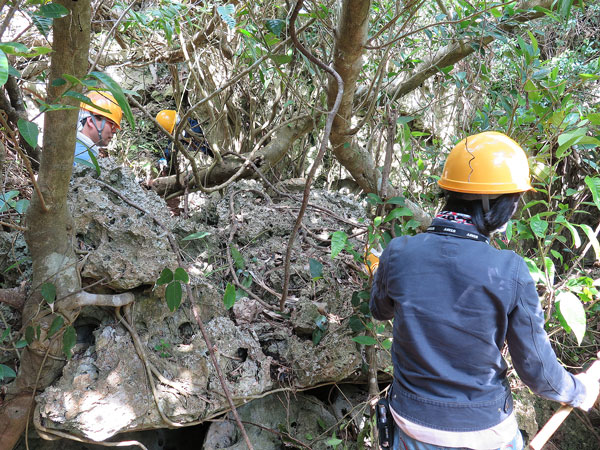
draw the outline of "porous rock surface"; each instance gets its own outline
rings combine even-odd
[[[215,417],[227,409],[227,401],[191,307],[191,300],[184,291],[182,305],[172,313],[164,300],[165,286],[154,285],[165,266],[174,271],[178,263],[167,238],[170,232],[180,246],[197,310],[213,345],[215,355],[234,400],[240,405],[278,388],[310,387],[321,383],[366,377],[362,372],[363,357],[347,323],[354,310],[350,302],[353,290],[359,289],[362,282],[348,254],[331,259],[329,237],[333,231],[344,230],[349,235],[359,227],[357,220],[365,214],[357,198],[317,191],[313,195],[300,232],[295,241],[286,314],[266,310],[264,304],[277,305],[283,281],[283,264],[288,239],[300,205],[299,200],[285,196],[268,197],[257,182],[241,182],[229,187],[223,196],[207,197],[201,209],[192,212],[189,218],[172,218],[162,198],[140,186],[128,170],[102,161],[100,175],[88,168],[75,170],[69,199],[76,227],[84,284],[104,292],[134,292],[136,299],[127,316],[140,340],[141,352],[136,350],[131,334],[109,310],[94,330],[89,347],[81,346],[66,366],[62,378],[37,397],[40,422],[45,428],[66,431],[98,442],[122,432],[168,427],[165,420],[190,425]],[[226,284],[233,283],[232,270],[248,292],[238,288],[236,306],[228,311],[222,302]],[[312,335],[317,319],[326,320],[326,332],[315,345]],[[315,278],[308,260],[312,259],[322,264],[322,276]],[[120,192],[127,201],[105,188],[98,179]],[[234,247],[238,253],[227,259],[226,248]],[[186,236],[203,234],[202,238],[184,240]],[[152,370],[153,390],[147,371]]]

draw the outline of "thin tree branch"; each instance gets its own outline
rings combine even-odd
[[[301,225],[303,216],[307,206],[310,192],[311,183],[317,169],[320,165],[326,150],[334,119],[341,104],[344,88],[344,84],[340,75],[332,68],[328,66],[312,55],[298,40],[295,27],[295,22],[304,0],[298,0],[290,19],[290,34],[296,48],[311,61],[334,77],[337,83],[337,95],[332,110],[329,112],[320,148],[307,177],[302,205],[295,224],[289,238],[284,266],[284,280],[280,304],[280,308],[283,312],[288,292],[289,284],[291,254],[295,237]]]
[[[132,7],[139,3],[139,0],[133,0],[129,5],[122,13],[109,32],[97,53],[96,57],[88,71],[88,75],[93,71],[94,71],[104,51],[104,49],[112,35],[113,34]]]
[[[23,151],[18,143],[14,132],[11,127],[9,127],[3,114],[0,114],[0,121],[9,135],[9,136],[13,142],[15,148],[23,160],[33,185],[36,193],[40,201],[41,208],[44,212],[48,212],[49,210],[46,204],[43,196],[38,184],[37,179],[33,171],[31,164],[27,155]]]

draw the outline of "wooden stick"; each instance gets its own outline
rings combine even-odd
[[[532,440],[529,445],[530,450],[541,450],[542,448],[574,408],[571,406],[564,405],[559,408]],[[596,360],[588,369],[585,373],[594,377],[594,379],[600,379],[600,360]],[[598,356],[600,359],[600,352]]]

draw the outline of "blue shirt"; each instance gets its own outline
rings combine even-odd
[[[374,318],[381,320],[394,319],[392,355],[394,374],[391,402],[395,411],[410,421],[433,428],[451,431],[473,431],[487,429],[503,421],[512,411],[512,397],[506,377],[507,365],[500,353],[506,340],[514,366],[522,381],[538,394],[546,398],[575,406],[582,403],[586,388],[558,363],[544,328],[544,317],[534,283],[523,259],[512,251],[495,249],[486,243],[453,235],[423,233],[416,236],[394,238],[383,252],[371,291],[370,309]],[[477,233],[474,226],[435,218],[432,225],[449,226]]]

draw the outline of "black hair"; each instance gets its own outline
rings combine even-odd
[[[480,233],[488,237],[495,231],[507,223],[516,211],[518,202],[522,193],[517,193],[503,194],[496,198],[489,200],[490,208],[488,212],[484,212],[482,201],[480,199],[472,200],[468,200],[462,197],[461,194],[448,191],[444,191],[444,195],[446,199],[446,203],[443,209],[446,211],[451,211],[470,215],[474,224]]]

